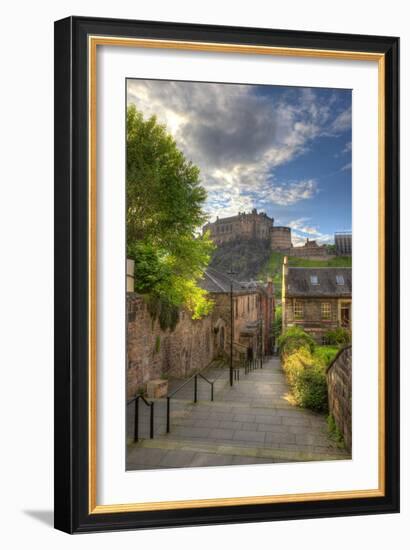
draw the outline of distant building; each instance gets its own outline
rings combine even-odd
[[[271,353],[273,344],[272,339],[272,325],[275,315],[275,306],[273,285],[272,281],[262,283],[254,281],[244,282],[232,280],[233,302],[234,336],[233,340],[235,347],[234,354],[237,359],[244,355],[253,356]],[[218,323],[222,331],[219,336],[225,341],[225,345],[218,344],[228,352],[230,339],[230,300],[231,280],[227,275],[209,267],[205,270],[202,280],[198,281],[199,286],[210,293],[210,297],[214,302],[214,309],[211,315]]]
[[[336,254],[339,256],[352,256],[352,232],[339,232],[335,234],[335,242]]]
[[[217,217],[216,221],[207,223],[203,228],[203,233],[208,231],[214,243],[218,245],[222,245],[229,242],[239,240],[256,240],[265,241],[272,251],[275,251],[292,256],[304,257],[311,258],[329,255],[326,247],[308,239],[304,245],[295,247],[292,244],[292,235],[291,228],[286,226],[274,226],[274,219],[270,217],[265,213],[253,209],[250,213],[239,212],[238,215],[225,218],[221,218]]]
[[[291,228],[284,226],[272,226],[271,229],[271,249],[277,251],[289,250],[292,246],[291,235]]]
[[[316,240],[310,240],[307,238],[305,243],[301,246],[295,247],[292,248],[289,255],[293,256],[302,257],[313,257],[311,258],[327,256],[328,254],[327,248],[323,245],[319,245]]]
[[[313,337],[320,343],[325,333],[341,326],[351,331],[352,274],[351,268],[328,267],[324,268],[289,267],[285,256],[282,279],[282,326],[284,330],[292,326],[299,326]]]
[[[269,240],[271,235],[271,230],[273,226],[274,220],[261,211],[259,214],[255,208],[250,213],[240,212],[235,216],[220,219],[218,216],[215,222],[206,224],[203,228],[203,232],[209,231],[214,242],[219,245],[239,238],[246,239]]]

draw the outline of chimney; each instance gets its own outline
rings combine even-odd
[[[288,257],[286,256],[284,257],[283,266],[283,275],[286,276],[288,275]]]

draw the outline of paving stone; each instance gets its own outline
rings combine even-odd
[[[254,422],[255,420],[255,415],[251,414],[238,414],[234,415],[234,421],[245,422]]]
[[[282,419],[282,423],[285,425],[295,425],[310,426],[311,424],[311,420],[307,417],[302,416],[298,417],[283,416]]]
[[[218,427],[218,428],[227,429],[237,430],[242,428],[243,427],[241,422],[229,421],[220,421]]]
[[[258,426],[259,425],[255,422],[253,423],[249,422],[246,422],[242,423],[241,429],[246,430],[256,431]]]
[[[160,462],[158,466],[167,467],[183,467],[189,465],[195,455],[195,452],[173,450],[169,450],[165,455]]]
[[[279,416],[274,413],[270,414],[272,415],[260,414],[256,415],[255,422],[259,424],[265,424],[270,426],[275,425],[281,425],[283,422],[283,417]]]
[[[238,440],[250,442],[258,442],[263,443],[265,438],[265,433],[261,432],[254,431],[248,430],[238,430],[234,432],[233,438],[234,440]]]
[[[302,434],[295,434],[297,444],[309,445],[318,446],[324,446],[329,447],[330,443],[329,439],[323,436],[315,434],[307,433]]]
[[[273,463],[273,459],[265,458],[253,457],[237,456],[233,456],[232,459],[232,464],[235,465],[245,465],[262,464],[266,464]]]
[[[197,453],[193,458],[189,464],[191,467],[208,466],[221,466],[233,464],[234,457],[231,455],[221,455],[210,453]]]
[[[127,463],[134,464],[140,464],[154,465],[158,464],[162,459],[167,451],[162,450],[164,449],[147,448],[143,448],[137,447],[128,452],[127,457]]]
[[[210,428],[204,427],[195,427],[181,426],[177,426],[172,430],[174,434],[183,435],[189,437],[200,437],[207,438],[210,432]]]
[[[288,433],[266,432],[265,442],[270,445],[275,446],[281,444],[296,444],[296,437],[294,434]]]
[[[210,431],[209,438],[212,439],[232,439],[234,433],[234,429],[215,428]]]
[[[277,427],[282,428],[282,425],[278,425],[273,423],[265,424],[267,423],[260,423],[258,424],[257,425],[257,430],[260,431],[270,432],[274,431],[274,432],[278,431],[280,432],[282,431],[277,429],[279,428]],[[285,429],[288,427],[283,428],[287,431],[289,431]]]

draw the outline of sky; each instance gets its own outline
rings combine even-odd
[[[207,190],[206,210],[211,221],[256,208],[274,218],[274,225],[291,226],[293,245],[300,245],[308,238],[323,243],[333,243],[335,231],[351,231],[351,90],[171,81],[129,79],[127,83],[127,104],[134,103],[146,118],[155,115],[160,123],[165,125],[186,157],[200,168],[201,183]]]

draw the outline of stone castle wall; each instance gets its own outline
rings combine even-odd
[[[327,373],[329,411],[333,416],[337,426],[343,436],[346,447],[351,451],[352,445],[352,347],[348,346],[342,350],[329,367]]]

